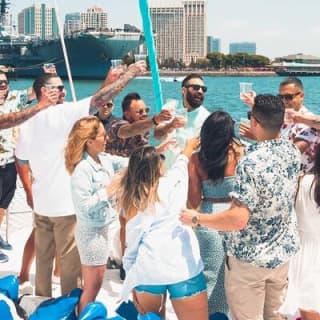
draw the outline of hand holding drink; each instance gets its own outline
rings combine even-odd
[[[176,118],[178,123],[177,124],[182,127],[187,123],[188,119],[188,114],[186,109],[184,108],[180,108],[176,110],[175,114],[175,118]]]
[[[254,103],[255,93],[252,89],[252,83],[246,82],[241,82],[239,83],[240,87],[240,99],[250,107],[252,107]]]

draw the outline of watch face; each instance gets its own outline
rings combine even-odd
[[[193,216],[192,219],[192,223],[194,224],[198,224],[198,216]]]

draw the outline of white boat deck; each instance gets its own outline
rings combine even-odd
[[[18,275],[20,270],[24,245],[32,229],[32,212],[26,203],[24,190],[19,182],[18,185],[15,196],[9,209],[8,238],[13,247],[13,251],[4,251],[9,257],[9,262],[0,264],[0,277],[12,274]],[[108,317],[114,315],[114,311],[120,302],[119,295],[122,286],[122,282],[119,278],[119,272],[118,268],[113,270],[106,270],[105,279],[102,287],[97,298],[97,301],[101,301],[107,306],[108,312]],[[173,310],[169,300],[167,303],[167,319],[172,320],[177,320]],[[53,296],[56,297],[60,296],[60,287],[58,283],[53,283]],[[6,238],[6,220],[5,218],[0,230],[1,237]],[[30,281],[34,287],[35,271],[35,264],[33,263],[30,276]]]

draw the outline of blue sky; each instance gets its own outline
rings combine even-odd
[[[273,58],[279,56],[296,53],[312,54],[320,56],[320,21],[319,17],[320,7],[320,0],[312,0],[300,1],[296,0],[207,0],[208,12],[207,26],[209,35],[220,38],[222,42],[222,52],[228,53],[228,42],[247,41],[257,42],[257,53]],[[141,27],[141,22],[138,4],[139,0],[83,0],[77,1],[63,0],[56,0],[59,8],[60,14],[63,18],[65,13],[82,11],[96,4],[105,9],[109,14],[110,27],[122,27],[125,22]],[[11,10],[14,15],[23,8],[36,3],[45,3],[54,6],[54,0],[11,0]]]

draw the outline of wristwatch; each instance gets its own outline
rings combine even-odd
[[[200,216],[198,215],[194,215],[192,218],[191,223],[192,221],[193,225],[197,226],[198,228],[200,225]]]

